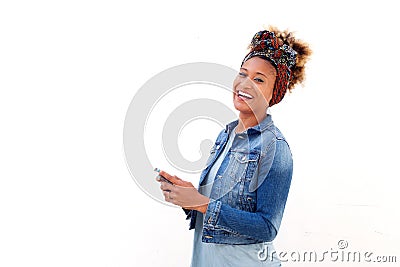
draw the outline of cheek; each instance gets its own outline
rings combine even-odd
[[[259,93],[263,95],[264,98],[268,101],[272,98],[273,86],[262,86],[264,87],[259,87]]]
[[[240,77],[236,77],[233,82],[233,88],[235,89],[240,83]]]

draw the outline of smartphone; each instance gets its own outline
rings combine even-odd
[[[173,183],[163,176],[159,174],[158,176],[161,180],[170,184],[174,184]],[[154,168],[154,172],[155,170],[158,174],[161,170],[158,168]]]

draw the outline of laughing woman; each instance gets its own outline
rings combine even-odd
[[[233,84],[233,105],[239,112],[239,119],[228,124],[220,133],[216,140],[206,165],[201,175],[198,190],[189,182],[162,171],[157,178],[166,201],[184,208],[190,220],[190,229],[195,229],[192,260],[192,267],[229,266],[280,266],[280,261],[274,250],[272,242],[277,235],[281,222],[291,182],[293,166],[291,151],[287,142],[272,120],[271,115],[267,113],[268,108],[280,102],[287,91],[303,81],[305,74],[305,64],[312,52],[306,43],[294,38],[291,33],[271,28],[255,34],[249,46],[250,50],[243,60],[238,74]],[[164,177],[173,183],[168,183],[159,176]]]

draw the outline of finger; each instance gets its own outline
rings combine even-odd
[[[163,191],[164,199],[165,201],[169,202],[171,200],[169,196],[170,192],[168,191]]]
[[[174,196],[172,192],[168,191],[163,191],[163,193],[165,201],[175,204],[175,200],[173,196]]]
[[[160,187],[161,190],[165,191],[168,190],[166,191],[171,191],[174,187],[174,185],[168,183],[163,181],[161,181],[160,184],[161,184]]]
[[[162,176],[161,175],[157,175],[155,179],[156,179],[157,182],[166,182],[171,183],[171,182]]]
[[[164,171],[161,170],[159,173],[159,175],[160,175],[166,178],[166,179],[171,181],[172,183],[172,180],[171,180],[173,176]]]

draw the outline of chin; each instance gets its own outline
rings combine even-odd
[[[242,113],[253,113],[252,110],[247,104],[243,103],[234,103],[234,105],[235,109]]]

